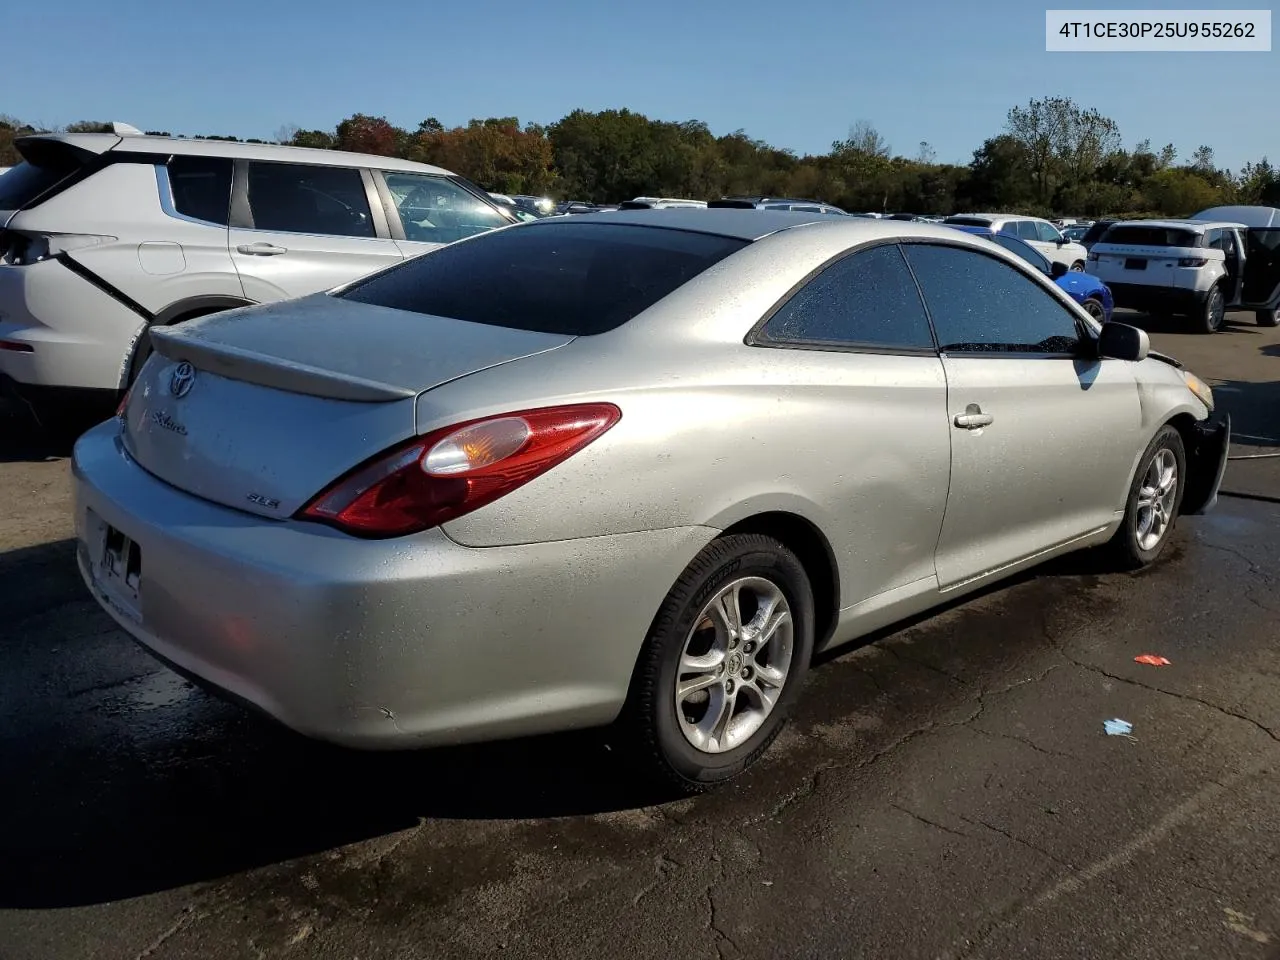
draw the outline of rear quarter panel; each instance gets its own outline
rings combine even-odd
[[[19,213],[11,226],[25,230],[99,235],[116,239],[98,246],[77,249],[70,256],[155,315],[183,299],[202,296],[242,297],[243,290],[229,253],[227,228],[166,215],[161,205],[156,168],[153,164],[124,162],[112,164],[32,210]]]

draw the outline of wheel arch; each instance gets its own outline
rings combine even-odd
[[[813,522],[797,514],[784,511],[772,511],[752,515],[736,522],[722,531],[720,536],[752,533],[767,536],[777,540],[795,553],[808,575],[813,593],[815,616],[815,649],[819,649],[835,628],[840,607],[840,583],[837,563],[834,552],[827,538]]]
[[[140,365],[139,360],[145,358],[140,352],[147,341],[146,334],[152,326],[167,326],[216,312],[253,305],[253,301],[228,295],[203,295],[188,297],[171,304],[152,316],[140,330],[130,350],[121,385],[122,389],[131,384]]]
[[[205,295],[185,298],[168,306],[154,316],[149,325],[168,325],[210,313],[252,305],[252,301],[243,298],[226,295]]]

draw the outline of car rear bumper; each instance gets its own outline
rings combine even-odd
[[[673,582],[715,531],[693,527],[508,547],[467,548],[437,530],[393,541],[362,541],[317,524],[259,518],[195,498],[151,476],[128,457],[118,441],[118,424],[112,420],[86,433],[76,445],[73,464],[78,563],[91,592],[120,625],[160,658],[307,735],[356,748],[377,748],[467,742],[604,724],[615,718],[625,699],[634,663],[654,615]],[[104,573],[101,530],[104,524],[119,530],[140,548],[141,573],[135,598]]]
[[[1120,283],[1104,280],[1111,291],[1115,307],[1147,311],[1171,311],[1176,312],[1193,310],[1203,301],[1203,295],[1193,290],[1175,287]]]
[[[22,386],[112,390],[120,388],[134,341],[145,324],[144,318],[54,259],[22,266],[0,264],[0,340],[11,346],[0,350],[0,371]]]

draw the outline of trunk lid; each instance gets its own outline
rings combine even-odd
[[[231,311],[152,331],[153,354],[139,374],[125,412],[124,444],[130,455],[153,475],[196,496],[265,517],[287,518],[321,489],[355,465],[414,435],[416,398],[422,393],[469,374],[561,346],[574,338],[481,325],[338,300],[324,295]]]

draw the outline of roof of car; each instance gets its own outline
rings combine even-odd
[[[1227,221],[1218,221],[1168,218],[1170,219],[1145,219],[1116,221],[1110,226],[1134,226],[1151,227],[1165,229],[1181,229],[1199,233],[1211,228],[1219,227],[1240,226],[1240,224]]]
[[[325,149],[204,139],[130,135],[122,136],[112,133],[85,133],[81,134],[37,134],[24,139],[39,139],[61,141],[97,154],[111,151],[155,154],[190,155],[298,163],[326,166],[376,166],[381,169],[440,174],[451,173],[443,168],[396,158]]]
[[[730,208],[670,208],[665,210],[641,209],[612,212],[606,215],[589,213],[571,218],[574,223],[590,222],[660,227],[708,233],[749,241],[755,241],[784,230],[808,226],[849,230],[855,237],[869,240],[902,236],[917,236],[953,241],[959,231],[949,226],[919,222],[856,218],[845,215],[780,210]],[[537,228],[543,225],[565,222],[563,218],[550,218],[526,224],[521,228]]]
[[[1041,220],[1042,218],[1016,214],[986,213],[967,213],[963,214],[957,214],[947,219],[965,218],[991,221],[1010,220]]]
[[[1232,223],[1252,228],[1280,228],[1280,209],[1272,207],[1247,205],[1233,205],[1210,208],[1199,212],[1191,219]]]

